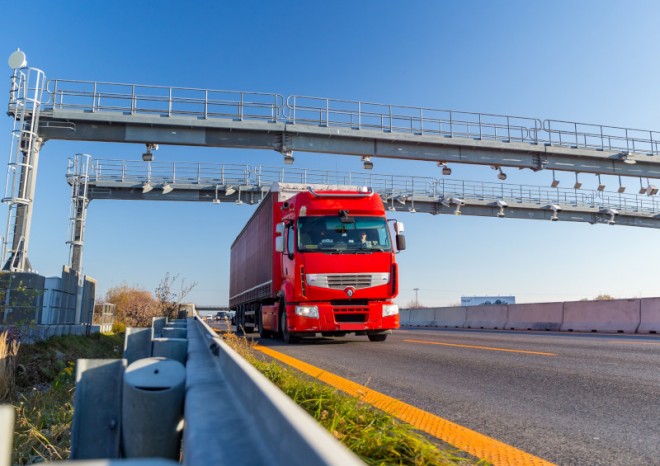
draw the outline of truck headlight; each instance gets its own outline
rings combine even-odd
[[[399,309],[398,305],[394,304],[384,304],[382,308],[382,316],[385,317],[395,315],[399,313]]]
[[[295,314],[300,316],[312,318],[319,318],[318,306],[296,306],[295,309]]]

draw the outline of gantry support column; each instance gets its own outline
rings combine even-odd
[[[8,216],[2,254],[4,263],[3,270],[13,272],[33,272],[28,256],[28,252],[39,155],[43,139],[38,136],[40,110],[45,84],[45,76],[42,71],[23,67],[14,71],[11,84],[8,113],[14,116],[14,128],[12,132],[12,144],[8,168],[5,196],[2,201],[8,205]]]
[[[70,246],[69,263],[69,267],[79,274],[82,278],[82,260],[87,209],[89,202],[87,190],[88,190],[89,164],[91,156],[86,154],[77,154],[73,161],[73,167],[70,167],[69,172],[74,174],[71,176],[72,192],[69,226],[69,238],[67,242]]]

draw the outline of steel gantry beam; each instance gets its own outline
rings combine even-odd
[[[39,131],[43,140],[54,139],[241,148],[271,149],[289,155],[298,151],[442,162],[567,171],[639,177],[660,178],[660,133],[608,126],[502,115],[485,114],[300,96],[283,97],[279,94],[166,87],[82,81],[53,80],[48,83],[49,104],[43,108]]]
[[[352,185],[372,187],[382,198],[389,210],[421,213],[484,216],[507,218],[569,221],[660,228],[660,200],[655,196],[609,192],[605,191],[531,186],[425,177],[390,175],[360,172],[337,172],[303,169],[289,166],[277,167],[181,162],[148,162],[112,160],[93,160],[87,164],[75,159],[70,161],[67,179],[77,190],[86,190],[85,200],[139,200],[255,204],[262,199],[274,183],[286,183],[302,185]]]
[[[42,71],[26,67],[25,55],[18,50],[14,55],[22,59],[10,60],[16,68],[11,82],[8,113],[17,122],[15,156],[9,163],[6,201],[10,209],[3,249],[5,268],[21,271],[30,269],[27,253],[33,189],[35,183],[39,147],[50,139],[108,142],[142,143],[146,145],[145,161],[153,160],[153,150],[160,144],[238,148],[271,149],[283,154],[285,163],[292,163],[297,151],[361,156],[366,169],[373,167],[373,157],[435,162],[448,172],[454,163],[489,165],[501,171],[503,167],[528,168],[535,171],[546,169],[645,178],[660,178],[660,132],[505,115],[487,114],[302,96],[285,97],[280,94],[65,80],[46,81]],[[523,198],[504,207],[499,203],[463,196],[465,203],[453,212],[474,215],[505,215],[523,218],[547,218],[597,223],[608,217],[608,222],[642,226],[655,226],[655,211],[601,208],[598,202],[585,203],[575,202],[576,207],[539,208],[538,198],[528,204]],[[71,235],[72,256],[78,255],[83,233],[85,194],[73,193],[79,202],[72,216],[73,229],[79,236]],[[446,213],[448,198],[426,200],[416,195],[410,198],[410,210]],[[98,185],[91,188],[92,196],[129,196],[128,191]],[[219,203],[218,191],[231,198],[217,182],[212,197],[207,189],[198,189],[199,200],[210,199]],[[252,188],[241,185],[235,196],[247,195],[251,201],[266,188],[262,185]],[[169,199],[189,200],[196,187],[186,190],[180,184],[177,192],[169,194]],[[25,79],[16,79],[31,74],[39,75],[39,86],[33,86]],[[131,195],[151,198],[149,185]],[[399,196],[390,197],[382,193],[393,209]]]

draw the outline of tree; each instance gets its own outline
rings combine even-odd
[[[612,296],[608,294],[600,294],[593,299],[595,300],[601,300],[606,301],[612,300],[616,299]]]
[[[153,317],[157,317],[161,315],[158,303],[148,291],[134,287],[130,287],[124,283],[107,291],[104,301],[115,305],[115,321],[131,327],[147,327],[151,326]]]
[[[423,303],[416,301],[418,300],[412,300],[407,303],[407,309],[421,309],[426,307],[422,304]]]
[[[185,279],[181,279],[178,287],[178,291],[175,291],[176,283],[179,279],[179,274],[172,275],[168,271],[154,292],[158,305],[161,316],[167,317],[172,319],[177,317],[177,313],[179,305],[188,295],[197,284],[197,281],[187,285]]]

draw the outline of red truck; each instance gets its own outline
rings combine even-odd
[[[257,329],[262,337],[278,336],[288,343],[294,343],[304,336],[344,336],[349,333],[368,336],[370,341],[384,341],[393,329],[399,328],[399,308],[392,300],[398,295],[398,269],[394,254],[406,248],[402,224],[393,220],[396,246],[393,246],[382,200],[372,189],[344,186],[312,186],[275,183],[231,246],[230,269],[230,308],[236,312],[236,328],[249,333]]]

